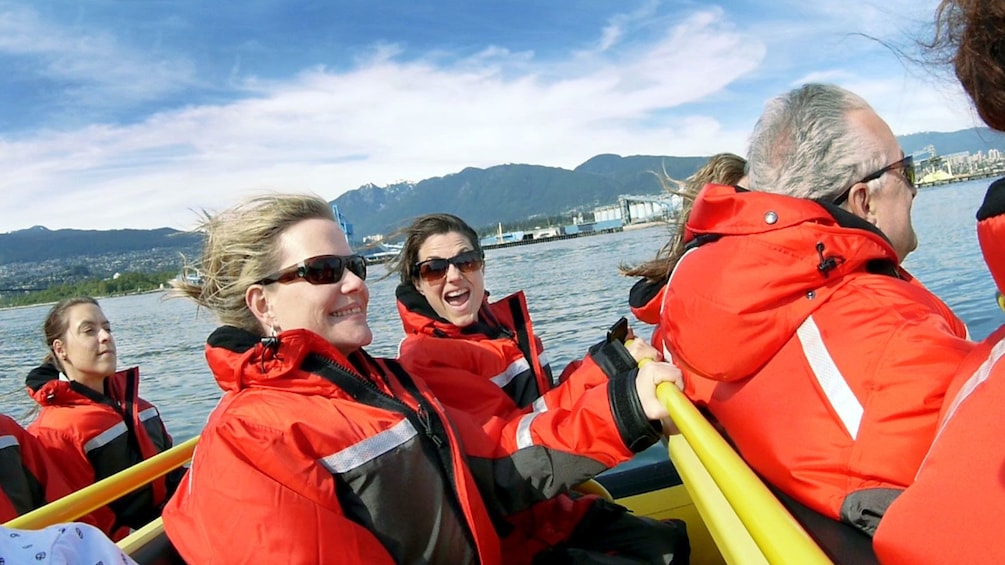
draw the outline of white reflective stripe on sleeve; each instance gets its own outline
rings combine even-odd
[[[375,459],[397,447],[402,445],[417,435],[417,431],[407,419],[403,419],[401,422],[390,428],[347,448],[318,460],[319,463],[332,473],[344,473]]]
[[[665,339],[662,342],[663,356],[665,361],[672,363],[674,363],[674,358],[673,354],[667,347]]]
[[[88,453],[94,449],[99,448],[109,443],[118,437],[127,433],[128,428],[124,422],[120,422],[91,439],[84,444],[84,449],[85,453]]]
[[[534,446],[531,431],[531,425],[533,421],[541,412],[531,412],[522,417],[518,425],[518,428],[516,432],[516,439],[517,449],[521,449]]]
[[[522,357],[510,364],[503,372],[498,375],[491,377],[491,381],[501,388],[505,387],[508,384],[518,375],[530,369],[529,363]]]
[[[821,334],[811,315],[803,323],[797,330],[797,335],[808,363],[825,396],[837,414],[852,439],[856,439],[863,413],[863,407],[854,394],[824,345]]]
[[[140,412],[139,417],[140,421],[143,422],[160,415],[155,407],[151,407]]]
[[[538,397],[531,405],[534,412],[547,412],[548,408],[546,403],[543,397]]]
[[[539,355],[538,356],[539,362],[542,367],[542,368],[550,364],[550,361],[545,351],[541,351]]]
[[[19,443],[16,437],[12,435],[8,435],[6,436],[0,436],[0,449],[4,449],[10,447],[19,446]]]

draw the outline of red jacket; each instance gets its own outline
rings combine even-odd
[[[302,330],[284,331],[272,346],[237,328],[222,327],[210,336],[206,356],[224,396],[206,425],[190,470],[164,512],[165,530],[185,560],[201,563],[258,562],[312,563],[330,561],[361,563],[413,562],[500,563],[499,536],[508,532],[500,516],[521,510],[586,478],[578,466],[561,466],[563,458],[545,459],[534,449],[535,431],[528,428],[520,440],[529,442],[523,450],[514,443],[512,429],[533,423],[520,411],[509,420],[477,424],[441,405],[420,379],[414,379],[392,361],[374,360],[361,351],[347,359],[316,334]],[[556,413],[549,419],[559,431],[593,423],[590,416]],[[572,452],[581,449],[590,457],[617,451],[601,440],[590,446],[581,441],[562,446]],[[602,467],[606,460],[588,466]]]
[[[535,335],[523,292],[517,292],[494,303],[489,303],[487,297],[479,310],[479,321],[469,327],[461,328],[440,317],[429,305],[427,300],[409,284],[400,284],[396,291],[398,309],[406,335],[401,347],[410,349],[410,354],[421,355],[423,346],[437,349],[425,356],[428,362],[442,361],[447,348],[452,361],[476,367],[520,406],[526,406],[559,383],[559,378],[553,374],[541,340]]]
[[[1002,403],[1005,396],[1005,327],[1002,326],[977,347],[967,359],[947,393],[938,434],[917,475],[916,481],[891,505],[874,538],[876,554],[884,564],[913,564],[938,563],[997,564],[1005,562],[1005,546],[1001,539],[1001,527],[1005,522],[1005,422]],[[978,235],[986,261],[1000,290],[1005,288],[1005,186],[1004,179],[992,183],[978,216]]]
[[[53,462],[37,439],[25,430],[10,417],[0,414],[0,475],[3,479],[0,483],[0,524],[69,494],[72,490],[59,469]]]
[[[411,285],[403,284],[397,288],[398,308],[406,335],[399,347],[399,361],[412,373],[422,375],[441,402],[462,411],[481,421],[507,416],[519,408],[529,406],[539,413],[551,409],[575,406],[584,390],[607,383],[609,377],[592,358],[571,364],[560,378],[554,378],[541,341],[534,333],[523,292],[518,292],[492,303],[485,301],[479,312],[479,322],[462,329],[438,316],[425,299]],[[505,547],[504,560],[508,563],[529,561],[535,553],[567,540],[596,498],[590,495],[575,499],[562,494],[510,519],[519,529]],[[608,355],[612,373],[631,370],[636,365],[629,356]]]
[[[105,394],[100,394],[78,383],[59,379],[59,371],[50,363],[31,370],[26,380],[29,393],[41,407],[39,415],[28,427],[28,431],[37,437],[62,470],[73,489],[77,490],[112,475],[171,447],[172,443],[156,408],[138,395],[139,373],[136,367],[118,372],[105,380]],[[161,478],[94,513],[97,526],[114,539],[119,539],[127,533],[129,528],[138,528],[157,517],[170,492],[169,482],[173,484],[178,479],[173,476]]]
[[[973,347],[963,323],[937,298],[898,267],[893,247],[874,227],[839,208],[806,200],[709,184],[700,192],[688,222],[686,238],[691,248],[678,263],[663,294],[657,339],[687,374],[687,392],[719,420],[745,459],[765,478],[807,506],[871,533],[888,505],[912,481],[934,435],[943,397],[963,358]]]

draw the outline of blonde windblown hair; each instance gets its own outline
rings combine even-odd
[[[275,193],[249,198],[226,210],[214,215],[203,211],[201,221],[195,231],[203,233],[204,238],[201,256],[197,262],[186,264],[183,277],[172,282],[171,296],[187,297],[216,314],[221,323],[238,327],[259,335],[264,335],[264,330],[245,302],[245,292],[252,284],[279,269],[279,237],[293,225],[308,219],[325,219],[336,221],[329,203],[316,195]]]

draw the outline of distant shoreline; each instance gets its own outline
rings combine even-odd
[[[119,294],[100,296],[91,296],[96,300],[100,301],[109,298],[113,298],[146,294],[166,292],[167,289],[152,289],[154,290],[130,292]],[[49,301],[26,305],[6,306],[0,307],[0,311],[32,308],[42,306],[50,306],[55,304],[59,301]]]

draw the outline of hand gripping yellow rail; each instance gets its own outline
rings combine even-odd
[[[199,438],[197,436],[151,458],[78,491],[5,523],[5,527],[19,529],[40,529],[53,524],[75,520],[142,486],[190,461]]]
[[[664,382],[657,390],[658,397],[665,406],[682,435],[671,437],[670,445],[671,456],[676,455],[675,451],[692,451],[736,515],[732,519],[735,525],[737,517],[762,555],[755,559],[746,551],[720,547],[724,557],[731,563],[744,563],[765,562],[773,564],[797,564],[802,565],[831,564],[830,560],[758,477],[695,407],[685,395],[672,385]],[[707,524],[716,521],[717,516],[705,516],[701,500],[694,500]],[[701,498],[707,489],[689,488],[693,498]],[[718,539],[717,543],[741,533],[734,531]],[[681,469],[682,478],[687,482],[685,471]],[[675,466],[679,460],[674,456]]]

